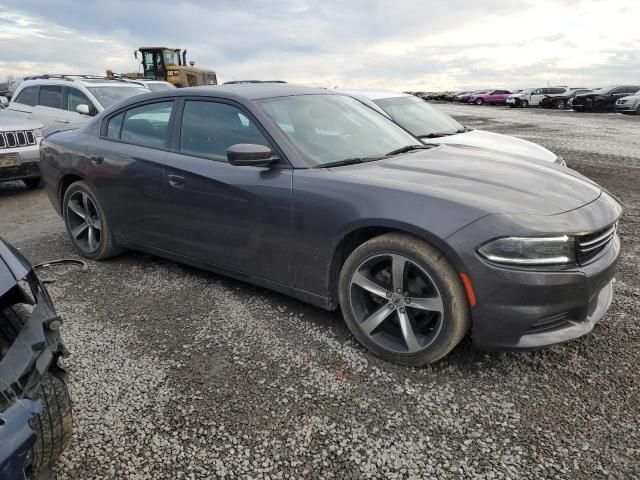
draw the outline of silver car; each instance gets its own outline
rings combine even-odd
[[[10,110],[41,122],[45,127],[56,126],[63,124],[80,124],[85,122],[91,117],[105,109],[127,98],[141,94],[150,93],[150,90],[142,85],[127,82],[122,80],[83,75],[39,75],[25,78],[18,86],[8,106]]]
[[[480,130],[474,130],[466,128],[448,115],[414,96],[401,93],[373,91],[347,90],[341,92],[349,95],[391,119],[427,144],[444,144],[478,148],[495,151],[526,160],[532,159],[565,165],[564,159],[538,144],[514,137]]]
[[[31,189],[40,187],[39,150],[39,145],[42,138],[42,124],[18,114],[5,110],[0,110],[0,182],[21,180]]]
[[[615,106],[615,111],[620,113],[627,114],[631,114],[640,115],[640,91],[639,91],[632,95],[623,97],[617,100]]]

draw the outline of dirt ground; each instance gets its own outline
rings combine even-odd
[[[624,203],[625,212],[619,228],[623,250],[613,306],[591,334],[569,343],[535,352],[488,354],[474,350],[467,339],[441,362],[421,370],[390,365],[367,353],[351,338],[338,313],[329,313],[279,294],[151,256],[129,253],[102,263],[90,262],[87,273],[68,267],[43,272],[41,276],[55,281],[50,290],[65,323],[63,333],[72,356],[66,360],[75,412],[75,439],[58,467],[59,479],[122,478],[234,478],[595,479],[639,479],[640,463],[640,117],[443,104],[438,106],[468,126],[517,136],[541,144],[567,159],[568,165],[603,185]],[[21,249],[32,262],[75,256],[60,220],[42,191],[29,191],[20,183],[0,184],[0,234]]]

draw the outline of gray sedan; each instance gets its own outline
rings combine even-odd
[[[395,123],[347,95],[317,89],[272,83],[189,88],[134,97],[100,114],[77,130],[51,134],[42,143],[42,170],[51,203],[64,218],[72,246],[84,257],[101,261],[127,248],[152,253],[282,292],[327,309],[341,309],[349,329],[367,349],[388,360],[417,367],[437,360],[452,350],[469,331],[477,347],[508,349],[539,347],[572,339],[588,333],[610,306],[619,247],[616,225],[622,210],[620,203],[591,180],[552,162],[537,159],[524,162],[508,154],[468,147],[425,145]]]

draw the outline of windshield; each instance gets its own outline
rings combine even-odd
[[[384,110],[394,121],[417,137],[422,137],[435,134],[454,134],[464,129],[464,127],[452,118],[429,104],[415,97],[398,97],[374,100],[374,102]]]
[[[165,65],[176,65],[176,66],[180,64],[179,57],[178,53],[176,51],[164,50],[163,52]]]
[[[392,151],[411,145],[419,144],[419,141],[403,130],[390,120],[354,99],[346,96],[316,94],[318,95],[303,95],[266,99],[260,102],[262,108],[288,138],[307,159],[314,166],[355,158],[362,159],[380,158]]]
[[[88,89],[96,98],[102,107],[105,109],[125,99],[135,96],[147,93],[151,93],[149,89],[142,87],[109,86],[107,87],[89,87]]]

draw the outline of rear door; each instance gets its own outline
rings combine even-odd
[[[66,110],[66,105],[64,105],[63,86],[57,85],[41,85],[38,103],[33,110],[33,118],[39,120],[45,127],[55,125],[70,123]]]
[[[229,101],[192,98],[183,100],[180,113],[181,123],[174,139],[174,153],[169,153],[166,160],[165,180],[168,193],[168,210],[172,219],[175,243],[172,250],[181,255],[221,267],[287,284],[291,284],[291,260],[290,241],[292,221],[292,169],[284,162],[267,167],[235,166],[227,162],[226,150],[233,144],[259,144],[268,146],[275,151],[274,144],[250,113],[240,105]]]
[[[163,172],[172,125],[174,100],[160,99],[134,105],[125,110],[118,111],[106,117],[102,124],[100,136],[89,144],[87,150],[87,175],[96,192],[117,237],[141,244],[166,249],[172,244],[171,218],[166,213],[166,195]]]

